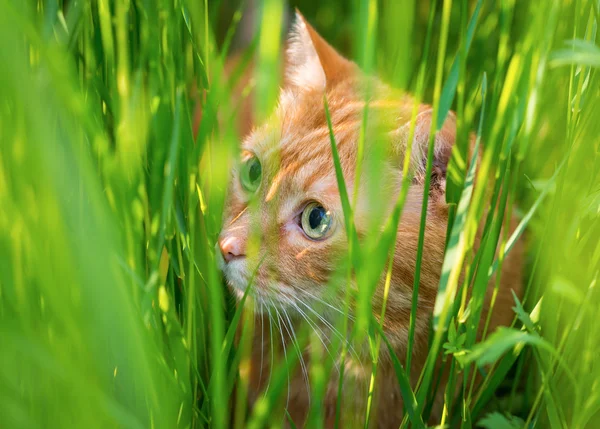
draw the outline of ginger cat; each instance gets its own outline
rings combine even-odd
[[[243,141],[241,164],[233,173],[226,204],[223,227],[219,239],[222,271],[229,287],[240,298],[253,277],[251,294],[255,303],[256,317],[251,367],[250,401],[255,401],[267,386],[272,348],[287,347],[287,353],[295,353],[292,334],[308,315],[322,335],[334,335],[327,320],[332,309],[342,309],[344,278],[339,293],[328,290],[336,269],[347,254],[347,242],[342,208],[335,172],[323,99],[327,96],[337,147],[348,192],[352,196],[359,137],[363,115],[366,87],[370,87],[369,120],[385,138],[383,161],[379,171],[379,195],[369,195],[371,179],[365,169],[361,175],[355,219],[359,239],[366,234],[373,202],[378,200],[384,213],[389,214],[400,189],[402,163],[407,144],[413,101],[408,95],[400,95],[375,78],[365,76],[354,63],[344,58],[320,37],[298,13],[288,44],[286,71],[287,83],[281,91],[278,109],[266,123],[254,129]],[[384,329],[401,363],[405,361],[428,142],[432,110],[424,104],[418,114],[411,159],[414,178],[409,190],[397,236]],[[455,138],[455,120],[452,112],[435,139],[434,167],[430,190],[418,303],[411,381],[415,385],[427,355],[429,327],[443,260],[448,211],[445,201],[445,172]],[[363,426],[371,366],[369,354],[360,352],[346,361],[341,413],[342,427]],[[398,428],[403,418],[402,399],[391,362],[383,350],[377,371],[371,427]],[[512,320],[510,289],[520,291],[520,251],[516,248],[504,262],[501,283],[489,331]],[[299,366],[290,376],[286,402],[287,409],[298,428],[305,424],[310,402],[310,393],[304,368]],[[333,427],[337,400],[338,373],[334,370],[322,403],[326,427]],[[384,280],[383,274],[372,301],[373,312],[378,316],[382,305]],[[443,397],[438,395],[432,414],[434,419],[439,417]],[[377,145],[366,140],[364,156],[367,160]],[[255,233],[260,235],[260,244],[248,251],[248,244]],[[302,350],[303,359],[309,364],[309,350]],[[264,329],[280,331],[270,335]]]

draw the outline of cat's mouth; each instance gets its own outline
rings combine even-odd
[[[246,294],[253,299],[255,303],[254,310],[258,313],[265,313],[269,311],[269,308],[290,308],[290,302],[294,302],[293,293],[288,287],[277,282],[269,287],[265,285],[259,285],[260,282],[258,276],[252,275],[252,271],[246,258],[239,258],[226,262],[219,251],[215,251],[215,257],[218,267],[222,272],[229,288],[237,300],[241,301]]]

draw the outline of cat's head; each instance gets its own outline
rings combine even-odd
[[[347,253],[347,241],[341,199],[335,172],[324,100],[326,95],[333,130],[348,194],[353,197],[360,133],[365,134],[363,171],[360,175],[355,221],[359,237],[366,235],[374,219],[382,225],[400,190],[402,163],[408,138],[413,102],[409,97],[393,91],[377,79],[365,76],[354,63],[344,58],[320,37],[298,13],[288,44],[286,67],[286,84],[281,91],[279,105],[271,118],[244,139],[241,150],[241,160],[234,169],[229,189],[219,247],[223,260],[222,267],[227,283],[239,297],[252,281],[252,294],[261,307],[272,305],[295,307],[299,302],[325,301],[329,304],[338,295],[327,286]],[[412,170],[415,175],[404,210],[406,230],[399,230],[399,256],[404,248],[412,253],[399,266],[399,275],[406,276],[414,259],[423,191],[422,184],[431,116],[430,109],[419,106],[412,157]],[[444,172],[453,139],[452,126],[440,130],[435,144],[436,203],[443,205]],[[361,131],[367,99],[369,111],[365,129]],[[377,167],[368,162],[377,158]]]

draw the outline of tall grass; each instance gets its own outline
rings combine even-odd
[[[276,358],[268,392],[250,409],[246,406],[248,338],[257,327],[228,294],[216,266],[214,255],[230,168],[237,156],[239,137],[234,125],[240,101],[229,94],[252,56],[256,56],[257,117],[264,118],[274,107],[279,86],[280,42],[290,8],[280,0],[257,1],[255,40],[240,44],[234,36],[247,11],[246,2],[194,0],[40,0],[36,1],[0,0],[0,371],[0,427],[278,427],[288,421],[284,407],[289,370],[301,364],[294,349]],[[600,304],[600,36],[597,31],[600,7],[597,0],[501,1],[295,1],[322,34],[366,70],[434,105],[434,131],[440,128],[450,108],[458,112],[458,141],[448,172],[447,199],[451,206],[446,255],[432,322],[431,351],[418,386],[408,384],[411,352],[393,361],[405,404],[405,427],[424,427],[438,383],[434,364],[441,353],[451,370],[441,423],[454,427],[515,427],[592,428],[600,424],[600,325],[596,313]],[[353,341],[367,341],[375,375],[380,349],[388,343],[377,319],[372,316],[370,301],[376,281],[387,272],[406,192],[401,193],[392,217],[373,224],[383,234],[361,243],[352,229],[355,195],[341,192],[349,241],[348,262],[337,280],[356,278],[363,287],[345,303],[356,302]],[[514,324],[476,340],[485,288],[520,235],[527,245],[526,290],[515,302]],[[346,341],[334,338],[328,347],[310,326],[297,333],[297,348],[310,342],[314,359],[307,369],[312,391],[310,427],[323,424],[321,402],[334,362],[326,356],[354,353]],[[477,133],[482,163],[467,170],[468,132]],[[223,71],[224,61],[235,47],[245,60],[228,76]],[[506,212],[519,212],[520,226],[510,237]],[[369,426],[371,403],[365,410],[357,410],[356,426]],[[194,113],[200,104],[203,113],[198,132],[194,134]],[[485,224],[480,247],[474,248],[475,231]],[[347,317],[336,328],[348,333]],[[422,231],[417,261],[423,257]],[[359,145],[369,144],[363,132]]]

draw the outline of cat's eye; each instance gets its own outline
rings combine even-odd
[[[262,170],[261,164],[258,158],[254,155],[253,155],[243,162],[241,167],[240,174],[240,182],[243,188],[248,192],[255,192],[258,188],[261,182]]]
[[[316,202],[310,202],[305,208],[301,216],[301,226],[303,230],[309,238],[316,240],[323,238],[331,227],[332,220],[331,213],[320,204]]]

